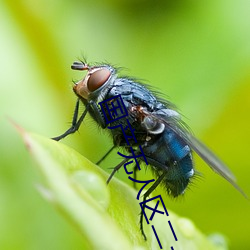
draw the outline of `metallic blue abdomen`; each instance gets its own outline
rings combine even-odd
[[[175,197],[183,193],[190,181],[190,179],[194,174],[192,157],[190,147],[180,138],[172,131],[166,128],[163,133],[159,135],[157,140],[152,140],[155,142],[144,147],[143,146],[143,151],[149,163],[153,168],[155,175],[159,176],[165,173],[165,177],[163,182],[169,194]]]

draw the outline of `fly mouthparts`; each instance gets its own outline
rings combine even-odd
[[[82,62],[74,61],[76,62],[73,62],[72,66],[71,64],[71,69],[76,70],[88,70],[89,68],[90,67],[86,64]]]

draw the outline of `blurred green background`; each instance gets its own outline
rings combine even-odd
[[[43,200],[35,188],[35,184],[39,182],[39,176],[18,134],[8,120],[8,116],[26,129],[50,137],[59,135],[69,127],[76,99],[72,91],[72,80],[80,79],[83,75],[70,69],[71,63],[82,55],[86,56],[89,62],[107,61],[118,66],[125,66],[124,74],[144,79],[169,97],[179,108],[193,132],[228,164],[237,177],[239,184],[250,197],[249,172],[250,132],[249,125],[250,93],[250,0],[173,1],[119,0],[79,1],[39,0],[35,1],[0,1],[0,10],[0,156],[0,249],[81,249],[81,235],[49,204]],[[176,200],[165,197],[165,205],[181,216],[188,217],[206,234],[217,232],[224,234],[230,242],[230,249],[250,249],[250,203],[229,184],[213,172],[199,159],[195,158],[198,171],[202,173],[203,177],[196,179],[183,198]],[[89,117],[81,127],[80,131],[62,141],[95,162],[107,151],[112,143],[103,131],[98,130]],[[119,158],[115,151],[101,166],[106,169],[119,162]],[[121,170],[117,177],[132,185]]]

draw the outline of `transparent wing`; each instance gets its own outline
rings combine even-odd
[[[201,142],[190,133],[186,127],[181,121],[179,116],[175,115],[170,115],[170,112],[168,110],[166,111],[163,110],[158,113],[156,112],[149,114],[152,118],[163,124],[169,128],[173,131],[183,140],[189,145],[191,149],[197,153],[211,168],[213,170],[220,175],[230,183],[243,195],[248,199],[247,195],[243,191],[236,183],[236,178],[226,165],[209,149]]]
[[[213,170],[220,175],[230,183],[242,194],[247,198],[248,198],[241,188],[237,185],[235,176],[233,174],[225,164],[209,149],[201,142],[196,138],[190,134],[187,134],[183,135],[182,133],[181,138],[185,140],[187,143]]]

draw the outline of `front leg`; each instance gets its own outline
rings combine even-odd
[[[62,135],[52,138],[54,140],[58,141],[64,138],[70,134],[75,133],[79,128],[88,111],[89,111],[89,103],[86,107],[86,108],[80,117],[78,121],[77,122],[78,117],[79,107],[79,98],[76,103],[71,127],[64,133]]]

